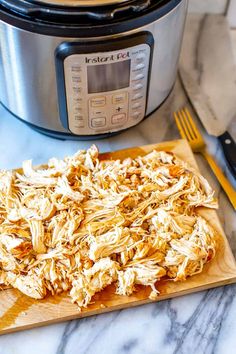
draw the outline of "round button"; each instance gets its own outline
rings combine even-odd
[[[133,86],[133,90],[136,90],[134,91],[139,90],[143,88],[143,84],[139,83]]]
[[[143,61],[146,57],[145,53],[140,53],[136,56],[136,60],[139,61]]]
[[[132,101],[133,101],[143,98],[143,95],[140,93],[138,93],[134,95],[132,99]]]
[[[142,63],[138,64],[137,64],[135,68],[136,70],[140,70],[146,67],[145,66],[143,63]]]
[[[141,107],[141,102],[137,102],[132,105],[132,109],[137,109]]]
[[[137,74],[134,78],[133,81],[136,81],[144,79],[144,74],[140,73],[141,74]]]
[[[133,113],[132,116],[134,119],[139,119],[141,116],[141,112],[137,111]]]

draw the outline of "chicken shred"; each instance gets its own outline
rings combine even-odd
[[[217,208],[217,203],[212,189],[204,177],[170,152],[152,150],[149,154],[132,159],[100,161],[98,148],[94,145],[86,151],[82,150],[62,160],[52,158],[44,168],[33,168],[32,161],[24,161],[22,171],[0,171],[0,283],[16,288],[26,295],[36,299],[43,299],[48,293],[57,294],[66,291],[80,308],[85,307],[92,301],[92,296],[114,282],[117,294],[129,296],[136,290],[138,285],[151,287],[150,298],[155,299],[158,295],[157,284],[162,278],[183,281],[188,277],[201,272],[205,264],[214,257],[217,247],[217,234],[205,219],[197,214],[197,207]]]

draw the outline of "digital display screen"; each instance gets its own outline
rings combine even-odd
[[[96,93],[103,92],[112,91],[124,88],[129,87],[130,83],[130,75],[131,59],[123,61],[109,64],[92,65],[87,67],[88,87],[88,93]]]

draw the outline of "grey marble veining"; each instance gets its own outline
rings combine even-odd
[[[231,285],[170,300],[83,319],[6,335],[0,337],[0,354],[75,354],[212,354],[234,354],[236,349],[236,286]],[[102,151],[106,151],[174,139],[179,137],[172,115],[173,111],[188,103],[178,79],[174,90],[163,106],[150,117],[134,128],[120,135],[109,139],[89,142],[63,141],[55,140],[39,134],[33,131],[7,113],[4,109],[0,106],[0,168],[11,168],[19,166],[20,162],[25,159],[32,158],[35,164],[44,163],[51,155],[61,157],[65,155],[74,153],[77,149],[89,147],[92,142],[97,144]],[[202,74],[199,66],[202,56],[207,55],[207,51],[201,50],[201,58],[198,49],[198,43],[204,22],[204,16],[192,16],[188,20],[182,58],[185,67],[192,71],[196,77],[201,76],[200,85],[204,80],[204,73]],[[200,156],[196,156],[200,168],[202,172],[216,190],[220,204],[219,215],[235,255],[236,255],[236,222],[235,213],[206,163]],[[210,138],[205,135],[209,149],[216,157],[221,164],[223,169],[228,172],[222,157],[219,147],[214,138]],[[230,127],[230,131],[236,140],[236,129],[234,121]]]

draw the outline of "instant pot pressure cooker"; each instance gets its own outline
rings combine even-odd
[[[136,125],[161,105],[172,89],[175,80],[188,0],[30,0],[0,0],[0,102],[14,115],[42,133],[61,138],[87,139],[108,136]]]

